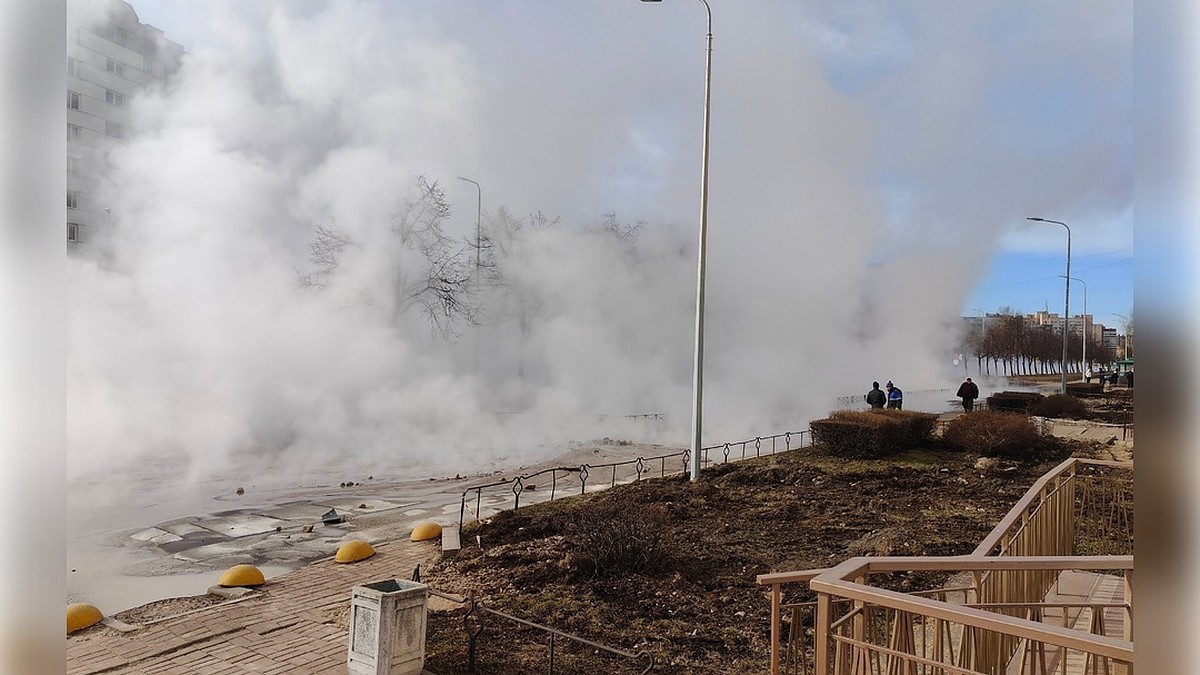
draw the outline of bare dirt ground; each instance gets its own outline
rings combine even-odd
[[[489,607],[621,650],[654,654],[657,673],[761,673],[768,667],[769,601],[766,590],[754,582],[759,573],[827,567],[853,555],[952,555],[969,553],[1038,477],[1069,456],[1130,460],[1132,445],[1052,437],[1029,459],[977,466],[978,456],[934,445],[885,460],[858,461],[829,457],[816,447],[708,469],[697,484],[679,476],[619,486],[588,497],[574,497],[498,514],[464,537],[465,550],[427,570],[422,579],[436,590],[481,598]],[[615,512],[625,515],[633,529],[651,527],[666,553],[655,566],[639,573],[597,574],[592,555],[578,543],[594,530],[596,515]],[[546,671],[548,663],[548,636],[486,614],[477,641],[477,672],[502,674]],[[468,672],[464,609],[445,604],[429,616],[428,668],[444,675]],[[572,648],[560,637],[556,645],[556,672],[589,673],[641,672],[640,663],[612,658],[592,648]],[[898,579],[897,589],[928,584],[929,579]]]

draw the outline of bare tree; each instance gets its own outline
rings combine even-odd
[[[313,238],[309,243],[309,260],[315,268],[312,272],[303,273],[297,270],[298,282],[302,287],[319,289],[325,288],[338,266],[338,262],[342,251],[351,242],[348,238],[338,233],[332,224],[328,225],[316,225]]]
[[[609,234],[623,244],[631,246],[636,245],[639,230],[641,230],[645,222],[641,220],[632,225],[620,222],[615,212],[609,212],[602,215],[602,221],[597,229],[603,233]]]
[[[451,212],[444,192],[437,182],[430,182],[422,175],[414,178],[416,196],[403,202],[387,223],[388,231],[397,244],[389,259],[390,323],[397,324],[414,308],[418,308],[429,323],[431,332],[449,340],[459,337],[458,326],[463,323],[475,325],[478,309],[472,294],[470,264],[467,245],[447,236],[442,227]],[[364,245],[339,231],[332,225],[317,225],[309,245],[312,271],[298,273],[298,283],[303,287],[320,290],[337,284],[339,267],[346,249]],[[373,293],[369,287],[358,292],[367,304],[372,304]]]

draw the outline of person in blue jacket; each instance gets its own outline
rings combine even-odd
[[[887,404],[887,408],[892,409],[902,409],[903,393],[898,387],[894,386],[892,382],[888,380],[886,387],[888,400]]]

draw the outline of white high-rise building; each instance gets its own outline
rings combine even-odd
[[[182,46],[166,38],[160,29],[141,23],[131,4],[117,0],[105,0],[91,4],[83,3],[70,11],[74,14],[87,9],[89,14],[68,16],[65,103],[67,107],[66,208],[66,237],[72,245],[99,241],[114,218],[98,193],[111,150],[137,132],[131,112],[141,94],[151,88],[162,86],[178,68],[183,52]],[[92,12],[98,6],[105,11]]]

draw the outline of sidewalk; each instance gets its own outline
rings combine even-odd
[[[101,624],[67,637],[67,675],[111,674],[116,675],[228,675],[244,673],[310,675],[347,672],[348,630],[345,626],[352,586],[392,578],[409,579],[418,563],[424,567],[440,554],[436,542],[414,543],[406,540],[376,546],[376,556],[351,564],[338,564],[327,558],[267,582],[255,595],[159,621],[127,633]]]

